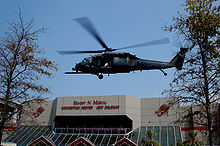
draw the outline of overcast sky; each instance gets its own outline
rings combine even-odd
[[[47,33],[41,34],[39,41],[39,47],[45,49],[47,58],[55,61],[59,66],[59,71],[55,74],[55,78],[49,79],[43,79],[40,83],[50,86],[53,93],[47,97],[53,99],[59,96],[86,96],[109,95],[127,95],[139,97],[162,97],[161,92],[169,87],[175,69],[164,70],[169,74],[166,78],[159,70],[151,71],[133,72],[125,74],[105,75],[103,80],[99,80],[96,75],[66,75],[62,72],[70,71],[75,64],[91,54],[86,54],[63,56],[55,52],[58,50],[85,50],[102,49],[95,39],[72,19],[80,17],[88,16],[108,46],[112,48],[118,48],[148,41],[169,37],[171,42],[167,44],[149,47],[145,47],[123,50],[144,59],[149,59],[163,61],[170,61],[175,55],[179,51],[178,47],[172,45],[174,38],[172,33],[164,32],[160,28],[165,24],[172,22],[172,16],[176,16],[178,10],[180,10],[181,1],[177,0],[108,0],[47,0],[0,0],[0,31],[7,30],[7,21],[11,22],[15,20],[18,9],[20,6],[25,20],[29,20],[30,18],[34,18],[34,25],[36,29],[45,26],[48,28]]]

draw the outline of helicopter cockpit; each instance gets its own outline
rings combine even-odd
[[[78,70],[76,71],[80,70],[83,70],[89,67],[89,64],[92,62],[91,59],[92,61],[91,57],[87,57],[83,59],[80,63],[76,64],[75,68],[71,69],[74,70]]]
[[[92,62],[91,59],[92,61],[91,57],[87,57],[83,59],[82,62],[85,63],[91,63]]]

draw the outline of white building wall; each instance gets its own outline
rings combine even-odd
[[[50,119],[51,113],[53,110],[52,109],[53,101],[49,101],[45,102],[45,103],[41,105],[44,109],[44,111],[36,118],[34,119],[37,119],[37,123],[41,124],[42,125],[50,125]],[[39,108],[38,106],[37,108]]]
[[[171,107],[168,111],[161,116],[158,116],[156,112],[156,110],[158,110],[161,105],[166,104],[168,105],[170,98],[141,98],[141,125],[144,126],[164,126],[171,125],[175,124],[173,123],[177,118],[177,114],[175,109]]]
[[[44,104],[44,112],[36,118],[37,122],[41,125],[49,125],[54,126],[54,120],[55,116],[92,116],[115,115],[126,115],[132,120],[133,124],[133,130],[141,126],[162,126],[173,125],[173,123],[177,118],[177,114],[176,108],[171,107],[163,116],[159,116],[154,112],[163,104],[168,104],[169,98],[141,98],[125,95],[107,95],[105,96],[77,96],[63,97],[59,97],[52,101],[49,101]],[[62,109],[62,107],[67,107],[69,106],[80,106],[80,109]],[[119,108],[113,109],[105,109],[105,106],[119,106]],[[82,109],[81,106],[92,106],[92,109]],[[106,103],[100,104],[93,104],[94,101],[102,101]],[[84,103],[80,105],[78,104],[74,104],[74,101]],[[103,106],[103,109],[97,109],[97,106]]]
[[[20,123],[23,125],[50,125],[50,123],[51,119],[50,119],[52,110],[52,106],[54,101],[45,101],[40,104],[35,101],[33,101],[26,103],[23,107],[23,112],[22,114]],[[36,112],[39,107],[43,107],[44,110],[43,111],[38,117],[34,117],[34,113]]]
[[[126,96],[126,110],[125,114],[128,115],[129,118],[132,119],[133,123],[133,129],[135,129],[141,126],[141,109],[140,98],[135,97],[131,96]]]

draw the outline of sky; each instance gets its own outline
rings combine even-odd
[[[54,78],[43,78],[38,82],[50,87],[52,93],[46,96],[51,99],[61,96],[84,96],[119,95],[128,95],[142,98],[163,97],[162,93],[165,89],[169,89],[169,85],[172,80],[175,68],[165,70],[169,75],[165,77],[159,70],[147,71],[139,71],[123,74],[104,75],[104,79],[100,80],[94,75],[67,75],[63,73],[66,71],[71,71],[71,68],[85,57],[93,54],[84,54],[63,56],[57,53],[58,50],[85,50],[102,49],[95,39],[72,19],[83,17],[88,17],[91,21],[107,45],[112,48],[119,48],[153,40],[169,37],[171,43],[161,45],[146,47],[135,48],[123,50],[144,59],[163,61],[170,61],[180,49],[176,46],[172,45],[175,40],[174,34],[162,31],[161,27],[171,22],[173,16],[177,16],[182,1],[176,0],[108,0],[46,0],[0,0],[0,31],[5,31],[8,27],[7,22],[11,22],[16,20],[16,13],[20,6],[23,16],[27,22],[30,18],[34,18],[33,26],[37,29],[43,26],[48,27],[47,32],[40,35],[38,44],[40,48],[45,49],[45,56],[49,59],[55,61],[59,66],[59,70],[55,73]]]

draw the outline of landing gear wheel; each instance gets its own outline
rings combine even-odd
[[[165,72],[161,69],[159,70],[165,75],[163,76],[167,76],[167,73]]]
[[[98,76],[99,79],[103,79],[103,75],[101,74],[99,75]]]

